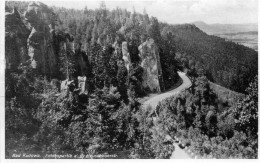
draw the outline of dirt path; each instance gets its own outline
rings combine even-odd
[[[170,97],[177,94],[181,91],[185,89],[185,88],[189,88],[191,86],[191,82],[189,78],[187,77],[185,73],[181,72],[178,72],[178,74],[181,78],[183,81],[183,83],[178,87],[177,88],[167,92],[161,94],[155,95],[153,94],[149,99],[145,101],[142,105],[144,108],[150,105],[153,109],[155,109],[159,102],[165,99],[166,98]],[[179,147],[177,143],[174,143],[175,149],[173,153],[172,154],[171,159],[191,159],[191,158],[185,151]]]

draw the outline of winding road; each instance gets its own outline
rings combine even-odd
[[[164,100],[164,99],[172,96],[179,93],[181,91],[185,89],[185,88],[189,88],[191,86],[191,82],[189,78],[187,77],[185,73],[178,71],[178,75],[180,76],[183,81],[183,83],[178,87],[177,88],[167,92],[154,96],[146,101],[142,104],[144,108],[145,107],[150,105],[153,109],[156,108],[156,107],[160,101]]]
[[[169,91],[158,95],[156,95],[152,97],[143,103],[142,105],[144,108],[150,105],[153,108],[151,109],[155,109],[159,102],[167,98],[177,94],[181,91],[185,89],[190,87],[192,83],[191,82],[189,78],[187,77],[185,73],[179,71],[178,74],[181,78],[183,81],[183,82],[180,86],[175,89]],[[175,149],[170,158],[173,159],[191,159],[191,158],[184,150],[179,147],[177,143],[172,144],[174,145]]]

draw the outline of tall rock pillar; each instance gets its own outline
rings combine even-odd
[[[160,60],[158,48],[153,39],[149,38],[151,39],[148,39],[144,42],[138,47],[141,60],[141,68],[142,66],[144,70],[143,77],[143,81],[142,85],[146,91],[151,92],[161,92],[160,83],[160,77],[162,74],[162,72]]]

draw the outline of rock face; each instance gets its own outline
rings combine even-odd
[[[5,17],[5,48],[6,68],[11,70],[17,69],[20,64],[26,62],[30,63],[32,67],[36,69],[39,73],[50,77],[59,78],[65,78],[59,74],[61,74],[59,68],[60,60],[59,55],[61,51],[69,51],[76,56],[77,61],[76,62],[77,66],[81,70],[79,75],[85,75],[87,70],[85,55],[82,54],[82,51],[78,50],[75,53],[74,42],[74,38],[70,34],[55,30],[55,26],[57,26],[57,16],[50,7],[44,4],[39,2],[31,2],[23,15],[23,17],[15,8],[12,13],[6,12]]]
[[[161,92],[160,83],[160,78],[162,74],[162,72],[159,54],[158,48],[153,39],[148,39],[138,47],[139,51],[139,55],[141,59],[141,66],[142,66],[144,70],[143,75],[143,81],[142,86],[143,84],[144,89],[150,92]]]
[[[5,18],[6,25],[5,28],[6,66],[8,69],[17,68],[20,63],[30,61],[32,67],[36,69],[40,74],[64,80],[64,76],[60,77],[60,73],[59,66],[60,62],[59,54],[69,51],[75,56],[77,65],[75,67],[81,72],[76,76],[87,76],[88,66],[87,64],[88,60],[86,54],[82,52],[80,47],[75,50],[74,47],[74,39],[67,33],[55,30],[55,26],[57,25],[57,17],[51,8],[39,2],[31,2],[28,6],[28,8],[24,14],[24,19],[19,15],[21,15],[16,9],[11,13],[6,13]],[[134,48],[138,44],[128,43],[124,40],[123,43],[119,33],[112,47],[114,48],[113,59],[110,60],[120,61],[124,60],[123,66],[125,66],[129,73],[130,66],[132,62],[136,65],[139,64],[139,58],[137,52],[139,49],[139,55],[141,59],[141,67],[144,69],[142,87],[143,87],[150,92],[161,92],[160,83],[160,77],[162,73],[158,49],[153,39],[149,39],[142,43],[138,48]],[[82,88],[82,92],[86,90],[86,79],[83,78],[79,83],[81,83],[80,88]],[[68,82],[64,81],[61,85],[61,89],[67,89]]]
[[[41,73],[50,75],[54,75],[57,71],[57,58],[54,52],[53,41],[53,35],[56,18],[56,17],[52,10],[42,3],[38,2],[33,2],[31,3],[30,3],[27,10],[24,15],[26,21],[28,22],[31,29],[31,32],[29,36],[27,41],[28,47],[28,54],[30,57],[32,65],[33,68],[37,68]]]
[[[6,68],[9,69],[13,69],[17,68],[19,64],[24,62],[28,60],[29,59],[28,54],[26,41],[30,33],[29,29],[25,26],[21,19],[20,14],[15,8],[12,13],[7,12],[5,15],[5,48]]]

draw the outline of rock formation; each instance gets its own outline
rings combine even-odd
[[[144,89],[150,92],[161,92],[160,83],[160,77],[162,74],[162,72],[160,60],[158,48],[153,39],[147,39],[146,41],[141,44],[138,48],[139,49],[139,53],[141,60],[141,68],[142,66],[144,70],[143,75],[143,81],[142,86],[143,84]]]
[[[60,64],[61,62],[59,54],[63,54],[69,51],[75,61],[77,72],[76,76],[87,76],[88,66],[88,59],[85,53],[81,51],[81,45],[74,50],[74,39],[70,34],[55,30],[55,26],[58,26],[57,17],[53,10],[44,4],[39,2],[31,2],[24,14],[24,19],[19,15],[21,15],[16,9],[11,13],[6,13],[5,20],[6,18],[6,62],[7,68],[11,68],[15,67],[17,68],[20,63],[30,60],[31,66],[36,69],[39,73],[50,77],[51,78],[56,78],[64,80],[64,76],[60,76]],[[142,86],[150,92],[161,92],[160,83],[160,77],[162,73],[158,48],[152,39],[148,39],[141,44],[138,48],[134,48],[137,44],[130,42],[123,41],[124,35],[119,32],[116,36],[116,41],[112,46],[114,50],[111,61],[123,63],[129,73],[132,62],[136,65],[139,64],[139,57],[140,55],[141,61],[141,67],[144,69]],[[85,83],[85,79],[81,82]],[[110,65],[115,65],[116,63],[112,64]],[[64,82],[63,85],[67,85]],[[66,86],[62,86],[64,89]],[[138,55],[138,49],[139,51],[139,56]]]
[[[123,58],[125,65],[125,66],[127,69],[129,73],[129,70],[131,62],[130,55],[128,50],[127,43],[125,40],[123,43],[122,41],[122,52]]]
[[[20,16],[20,14],[15,8],[12,13],[7,12],[5,15],[5,48],[6,68],[9,69],[15,69],[20,65],[18,64],[23,63],[29,59],[28,54],[26,41],[30,33],[29,29],[25,26]]]
[[[53,13],[52,9],[48,8],[49,7],[44,4],[39,2],[31,2],[29,5],[27,10],[24,15],[26,21],[28,22],[31,29],[31,32],[29,36],[27,41],[28,45],[28,54],[30,57],[32,65],[33,68],[37,68],[40,72],[41,73],[50,75],[54,75],[57,71],[57,58],[54,52],[53,41],[53,34],[56,18],[55,14]]]
[[[80,92],[80,94],[85,92],[87,89],[87,80],[86,76],[80,77],[82,76],[78,76],[78,87],[80,90],[79,94]]]
[[[65,78],[60,75],[59,65],[61,61],[59,57],[61,50],[70,51],[74,55],[75,55],[77,67],[81,70],[79,75],[86,75],[87,67],[85,52],[84,55],[81,50],[75,50],[74,45],[74,38],[70,34],[55,30],[55,26],[57,26],[57,15],[53,11],[53,10],[46,5],[40,2],[30,2],[27,9],[22,16],[15,8],[12,13],[6,12],[5,17],[5,47],[6,69],[17,69],[20,64],[29,61],[32,67],[38,71],[39,73],[50,77],[59,78]]]

